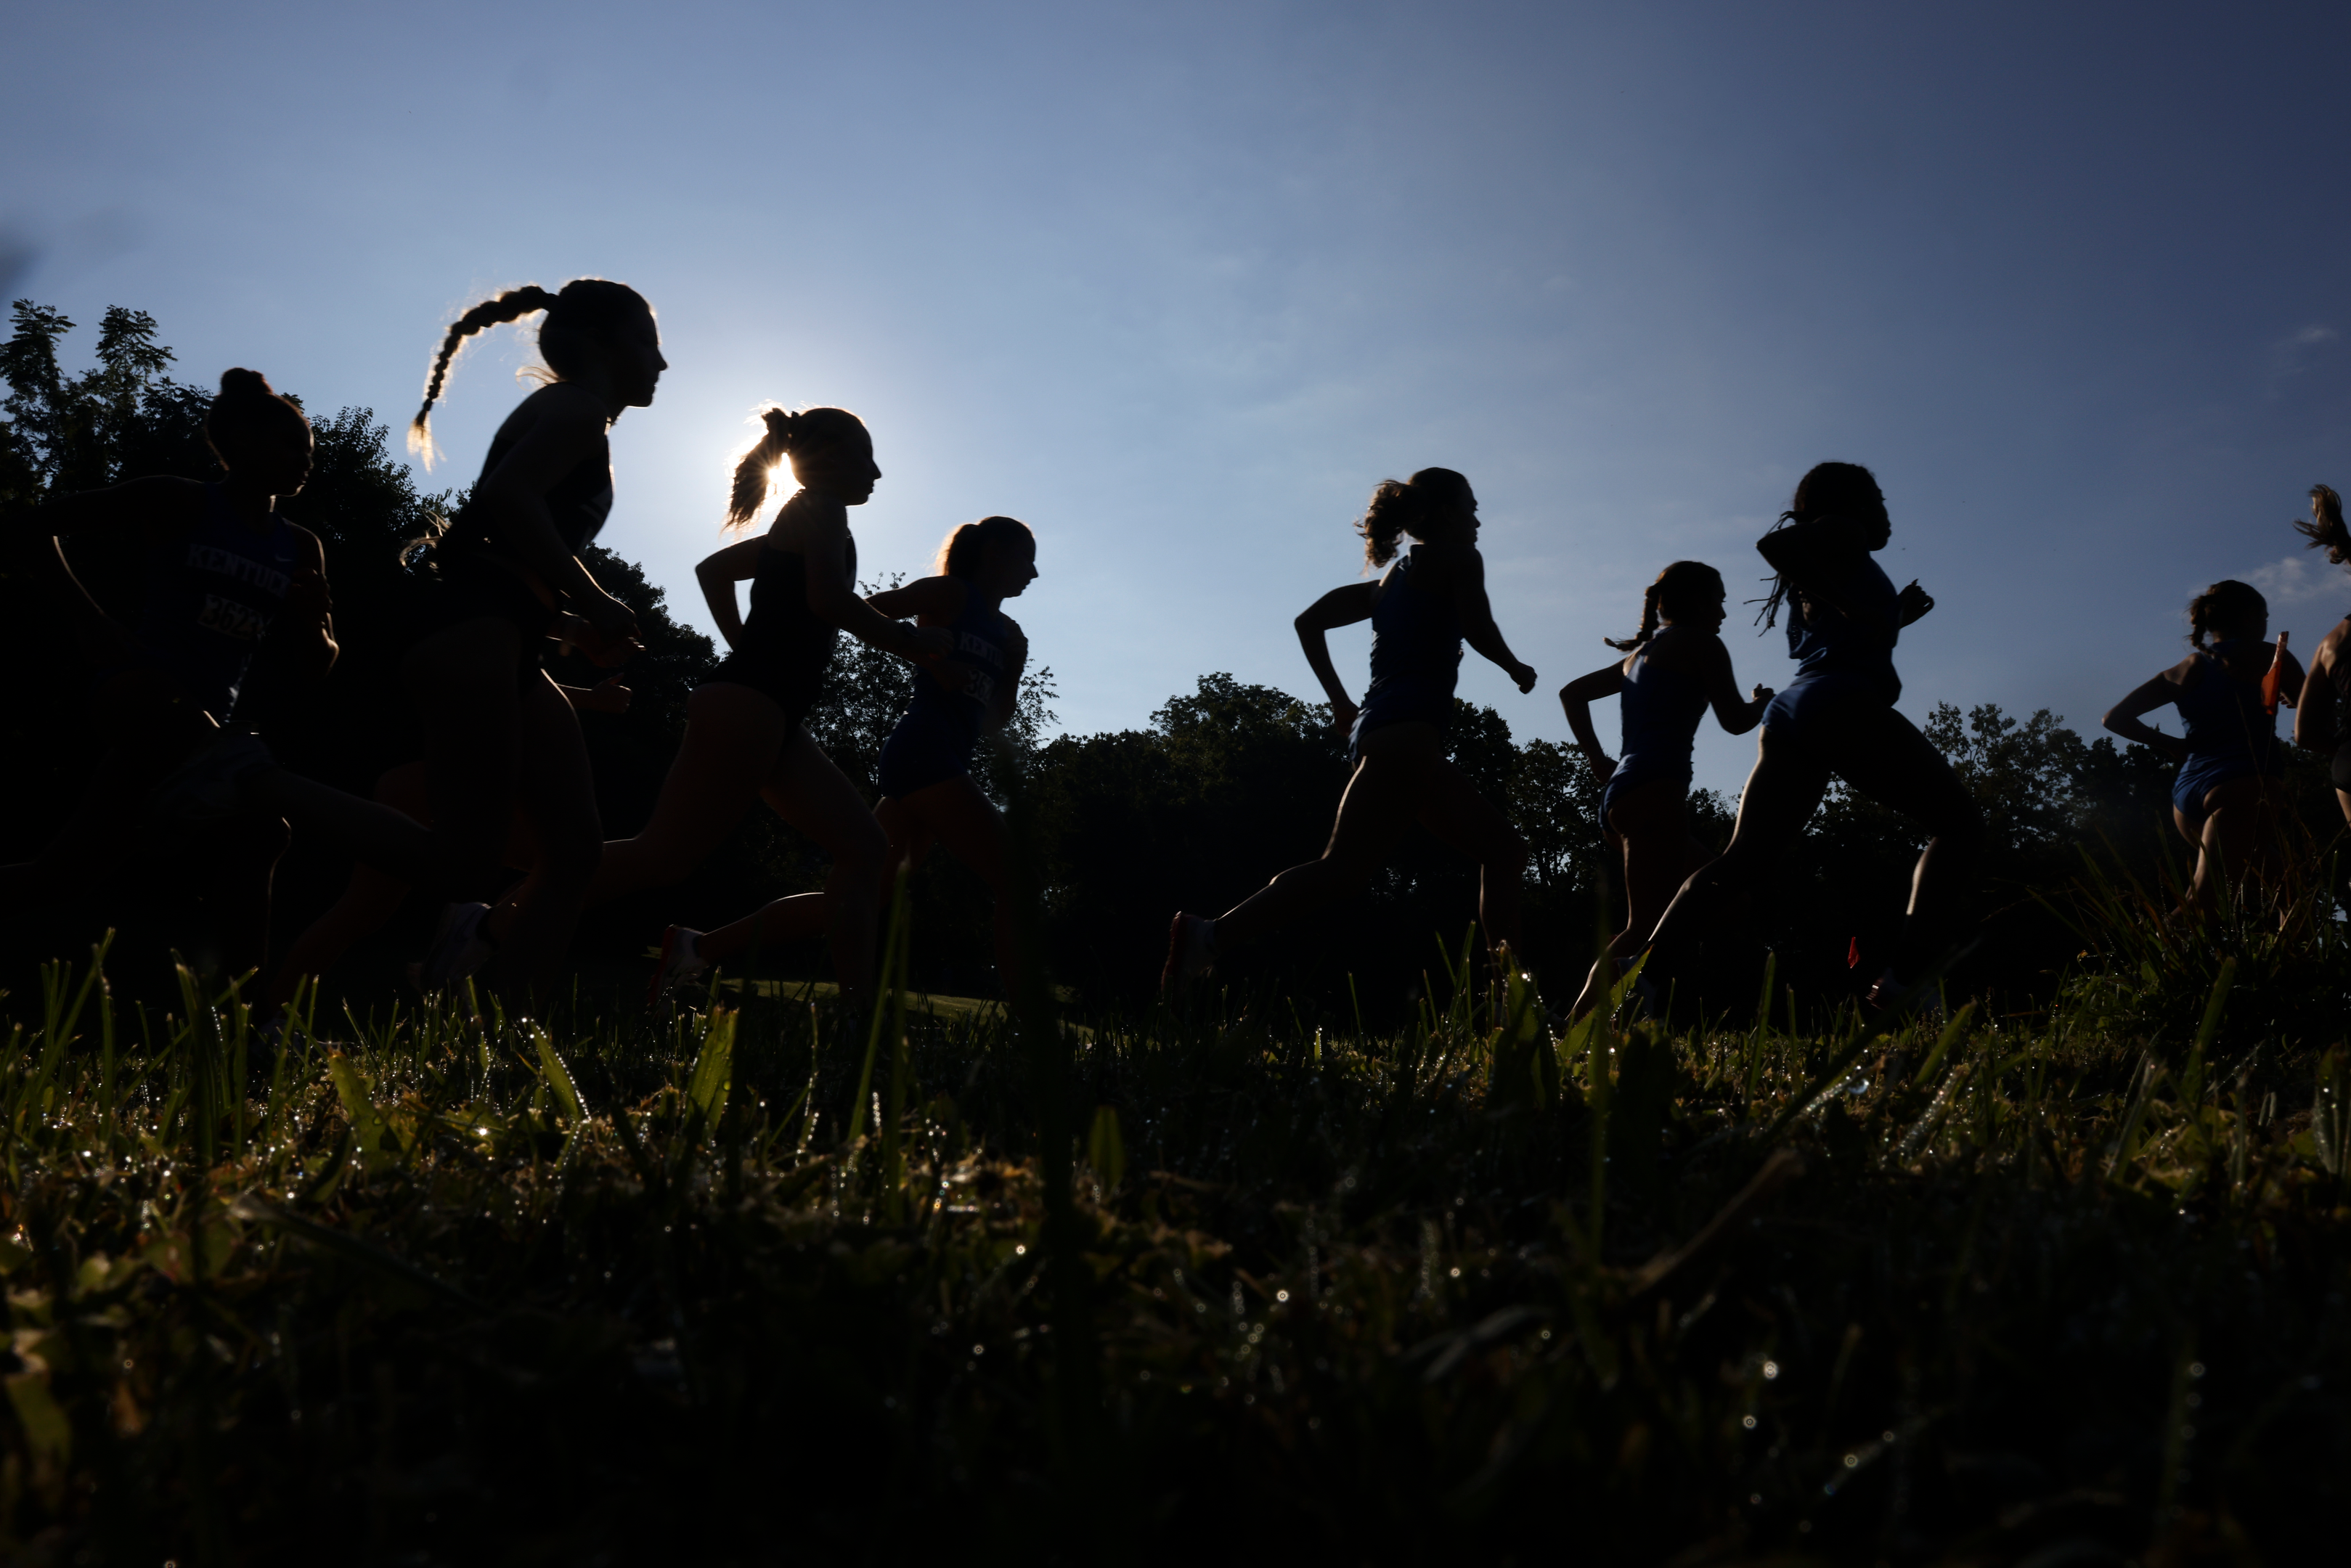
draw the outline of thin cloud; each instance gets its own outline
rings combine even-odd
[[[2273,608],[2297,605],[2324,598],[2351,597],[2351,585],[2338,571],[2314,565],[2313,557],[2291,556],[2245,573],[2241,580],[2260,591]]]
[[[2308,372],[2317,357],[2340,339],[2340,332],[2329,324],[2313,323],[2272,342],[2268,352],[2268,395],[2273,399],[2283,394],[2284,383]]]

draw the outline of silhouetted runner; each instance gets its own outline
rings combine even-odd
[[[761,537],[740,540],[706,558],[695,570],[730,653],[689,699],[687,732],[649,821],[638,836],[608,843],[588,896],[590,904],[681,881],[705,861],[758,800],[831,854],[823,909],[833,964],[845,1000],[860,1008],[870,994],[878,904],[888,841],[856,789],[809,736],[802,722],[820,695],[839,631],[909,659],[946,654],[953,639],[945,628],[919,628],[883,615],[854,592],[856,553],[846,508],[864,504],[881,476],[869,433],[855,414],[833,407],[763,412],[764,435],[736,466],[726,527],[739,530],[754,521],[764,506],[777,470],[788,458],[799,486]],[[674,936],[654,980],[655,995],[679,959]],[[748,617],[738,609],[735,584],[752,582]],[[509,904],[490,925],[495,931],[517,912]]]
[[[884,617],[914,616],[919,627],[945,630],[953,641],[948,653],[921,659],[913,701],[881,751],[878,772],[883,797],[873,813],[889,839],[883,888],[900,872],[919,866],[934,845],[943,846],[982,876],[994,898],[993,936],[998,973],[1009,992],[1017,970],[1008,893],[1008,847],[1003,818],[969,775],[972,759],[981,734],[1010,721],[1027,657],[1027,642],[1017,623],[1001,612],[1001,601],[1020,594],[1036,577],[1034,536],[1019,519],[998,516],[957,527],[940,549],[935,574],[868,597],[866,602]],[[752,915],[705,934],[674,925],[665,933],[655,993],[756,945],[771,946],[817,934],[829,921],[829,893],[777,899]]]
[[[2351,639],[2351,617],[2332,628],[2314,651],[2298,701],[2294,734],[2296,745],[2317,751],[2331,751],[2330,778],[2346,820],[2351,820],[2351,656],[2346,656],[2346,639]],[[2312,520],[2294,524],[2314,549],[2325,549],[2330,562],[2340,567],[2351,563],[2351,530],[2346,530],[2340,497],[2330,487],[2320,484],[2311,490]]]
[[[602,842],[590,767],[575,712],[541,667],[546,643],[560,637],[610,666],[636,649],[634,613],[599,586],[577,555],[601,528],[613,502],[607,429],[628,407],[648,405],[666,367],[651,307],[632,288],[610,280],[581,278],[554,293],[528,285],[467,310],[444,336],[411,432],[411,444],[431,459],[429,415],[463,340],[484,329],[545,310],[538,343],[550,380],[525,399],[500,426],[465,506],[425,550],[433,575],[401,673],[422,715],[434,818],[429,828],[394,810],[286,772],[256,743],[227,753],[213,781],[266,800],[399,879],[444,899],[473,900],[498,875],[516,812],[527,815],[538,850],[538,891],[496,955],[490,975],[512,1015],[526,1015],[552,995]],[[445,982],[477,939],[478,903],[452,903],[423,968],[428,989]]]
[[[1808,471],[1779,524],[1756,545],[1777,576],[1763,618],[1768,627],[1787,609],[1789,647],[1799,671],[1765,707],[1757,760],[1744,789],[1730,845],[1682,885],[1652,936],[1647,990],[1663,997],[1675,982],[1698,978],[1679,971],[1729,895],[1758,890],[1818,807],[1834,775],[1856,792],[1917,821],[1928,832],[1893,960],[1870,990],[1872,1003],[1883,1003],[1917,980],[1951,942],[1974,882],[1984,833],[1980,813],[1951,766],[1894,706],[1902,689],[1891,658],[1900,630],[1930,611],[1934,604],[1915,581],[1897,592],[1872,556],[1890,541],[1892,527],[1884,497],[1868,469],[1832,461]]]
[[[160,476],[56,498],[11,525],[13,551],[54,582],[55,597],[73,620],[78,651],[92,677],[90,702],[104,750],[75,811],[35,861],[0,867],[0,898],[14,905],[36,904],[103,874],[138,846],[136,829],[154,797],[175,795],[184,771],[204,772],[240,719],[235,712],[255,653],[275,626],[294,638],[293,658],[308,675],[322,677],[337,657],[320,541],[277,513],[277,503],[299,494],[312,465],[312,434],[307,418],[253,370],[230,369],[205,415],[204,434],[225,472],[214,484]],[[219,894],[224,968],[237,974],[265,962],[271,877],[289,832],[276,812],[227,800],[209,815],[228,871]],[[137,617],[126,627],[97,602],[72,572],[58,541],[67,536],[130,533],[141,543],[141,580]]]
[[[1687,808],[1695,731],[1709,703],[1725,732],[1736,736],[1753,730],[1774,693],[1760,685],[1747,699],[1740,697],[1730,655],[1718,634],[1725,616],[1726,591],[1719,572],[1699,561],[1669,564],[1646,592],[1640,628],[1630,640],[1603,639],[1628,656],[1570,683],[1558,694],[1578,744],[1604,788],[1600,811],[1602,831],[1623,854],[1628,919],[1594,967],[1572,1012],[1577,1018],[1605,998],[1614,967],[1638,953],[1683,881],[1705,862],[1709,853],[1690,836]],[[1589,703],[1619,695],[1622,745],[1618,759],[1608,758],[1593,729]]]
[[[2262,679],[2278,654],[2267,642],[2268,612],[2264,597],[2246,583],[2224,580],[2190,601],[2189,612],[2194,653],[2140,685],[2103,717],[2105,729],[2145,745],[2180,763],[2172,791],[2175,825],[2199,853],[2187,903],[2195,908],[2209,908],[2220,878],[2237,888],[2248,868],[2271,876],[2280,864],[2276,814],[2289,804],[2283,779],[2285,754],[2262,696]],[[2178,706],[2186,736],[2168,736],[2144,724],[2142,716],[2166,706]],[[2289,652],[2283,654],[2290,694],[2304,685],[2304,671]]]
[[[1481,864],[1479,916],[1489,952],[1499,967],[1519,945],[1519,904],[1526,844],[1502,814],[1443,753],[1464,641],[1508,673],[1521,693],[1531,690],[1537,672],[1513,656],[1493,620],[1485,588],[1475,495],[1464,476],[1446,468],[1426,468],[1405,482],[1383,481],[1357,525],[1369,565],[1389,567],[1380,580],[1334,589],[1297,617],[1295,623],[1308,660],[1330,697],[1334,726],[1348,734],[1353,769],[1323,856],[1281,873],[1266,887],[1215,921],[1179,911],[1172,919],[1162,992],[1172,996],[1211,970],[1217,957],[1334,901],[1359,894],[1405,827],[1414,820]],[[1358,710],[1331,664],[1326,632],[1369,619],[1374,625],[1370,685]],[[1398,542],[1407,536],[1417,545],[1398,558]]]

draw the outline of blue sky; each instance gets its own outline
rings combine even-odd
[[[1885,564],[1941,601],[1902,643],[1907,711],[1941,700],[2056,710],[2078,728],[2179,653],[2186,598],[2215,577],[2252,578],[2306,650],[2351,595],[2285,526],[2314,480],[2351,487],[2351,282],[2341,8],[2121,5],[168,5],[13,3],[0,232],[20,260],[11,287],[94,325],[110,302],[152,310],[191,379],[243,362],[322,408],[362,403],[401,424],[447,319],[497,287],[595,273],[631,281],[656,304],[673,368],[657,402],[615,428],[619,500],[607,534],[705,628],[690,567],[716,543],[726,463],[759,400],[845,404],[867,418],[887,477],[855,524],[869,569],[918,570],[953,522],[1008,511],[1039,528],[1042,578],[1018,610],[1074,730],[1130,727],[1211,669],[1315,695],[1290,617],[1359,567],[1348,524],[1375,480],[1441,463],[1477,484],[1499,621],[1543,683],[1525,698],[1472,654],[1462,693],[1498,706],[1520,738],[1566,735],[1552,693],[1635,623],[1642,585],[1673,558],[1712,560],[1740,591],[1761,570],[1750,547],[1812,461],[1845,457],[1878,471],[1897,524]],[[439,419],[440,486],[471,480],[526,350],[507,333],[465,361]],[[1741,680],[1781,682],[1785,647],[1731,624]],[[1707,732],[1699,782],[1735,788],[1752,746]],[[1342,636],[1341,666],[1360,691],[1365,640]]]

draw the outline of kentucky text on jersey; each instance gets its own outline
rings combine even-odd
[[[245,555],[208,543],[192,542],[187,546],[186,565],[193,570],[228,577],[244,585],[254,587],[275,598],[282,598],[291,582],[287,575]]]

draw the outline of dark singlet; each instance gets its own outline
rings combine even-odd
[[[1370,685],[1350,736],[1350,760],[1359,759],[1361,738],[1379,727],[1404,722],[1430,722],[1442,728],[1448,723],[1462,655],[1464,632],[1449,594],[1426,590],[1415,581],[1416,549],[1404,555],[1373,608]]]
[[[808,604],[806,556],[762,544],[739,642],[712,672],[709,681],[749,685],[776,703],[790,724],[798,726],[819,699],[838,640],[838,628],[818,617]],[[852,584],[855,580],[856,551],[853,537],[847,541],[847,572]]]
[[[217,483],[204,487],[203,513],[183,537],[156,549],[146,563],[141,605],[134,630],[139,661],[169,674],[188,698],[224,724],[230,716],[253,656],[279,611],[300,558],[298,531],[281,517],[273,517],[267,528],[258,533],[239,515]]]
[[[1800,732],[1807,726],[1834,725],[1847,706],[1891,707],[1903,689],[1891,656],[1899,636],[1899,593],[1873,557],[1863,555],[1848,572],[1842,597],[1856,608],[1880,615],[1883,628],[1864,625],[1826,604],[1791,591],[1787,632],[1791,657],[1798,661],[1798,672],[1766,708],[1762,722],[1783,734]]]
[[[2183,722],[2189,756],[2181,765],[2172,791],[2175,808],[2190,815],[2199,813],[2210,789],[2241,777],[2283,774],[2283,754],[2276,737],[2274,719],[2263,708],[2257,683],[2241,682],[2228,672],[2220,655],[2245,643],[2231,639],[2198,652],[2196,667],[2173,700]]]
[[[1625,789],[1657,779],[1676,779],[1686,794],[1692,774],[1692,748],[1695,733],[1708,705],[1702,683],[1691,674],[1662,667],[1645,647],[1632,661],[1620,697],[1621,743],[1618,765],[1604,789],[1599,816],[1604,828],[1613,804]]]
[[[2335,789],[2351,794],[2351,661],[2345,658],[2346,649],[2351,649],[2351,617],[2345,621],[2346,641],[2339,643],[2329,675],[2336,692],[2335,721],[2338,744],[2330,765],[2330,776]]]
[[[971,758],[992,710],[996,689],[1007,674],[1007,623],[1000,612],[985,608],[976,593],[967,592],[964,608],[949,626],[956,644],[946,659],[972,672],[969,691],[952,692],[928,668],[917,672],[914,698],[881,752],[877,780],[883,796],[900,800],[925,788],[968,775]]]
[[[486,508],[476,508],[469,500],[433,550],[434,564],[445,595],[439,621],[444,625],[486,615],[509,621],[522,633],[524,664],[534,665],[544,652],[539,645],[555,622],[557,609],[542,601],[505,549]],[[596,538],[610,513],[614,497],[608,439],[600,434],[595,447],[543,494],[557,535],[574,556]],[[520,429],[509,424],[492,442],[480,475],[486,479],[520,438]]]

